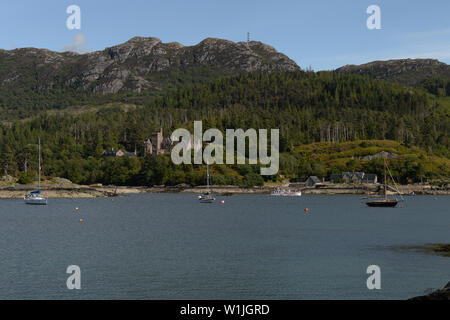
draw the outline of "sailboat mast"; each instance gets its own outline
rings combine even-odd
[[[386,155],[384,155],[384,177],[385,187],[384,185],[385,189],[385,200],[387,200],[387,182],[386,167]]]
[[[207,188],[209,192],[210,187],[209,185],[210,179],[209,168],[209,164],[207,164]]]
[[[368,178],[366,178],[366,191],[367,199],[369,199],[370,195],[369,191],[369,187]]]
[[[38,159],[39,157],[38,164],[38,188],[40,191],[40,185],[41,169],[41,159],[40,142],[40,138],[38,138]]]

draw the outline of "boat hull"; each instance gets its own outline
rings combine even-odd
[[[200,203],[211,203],[216,200],[214,199],[200,199]]]
[[[398,201],[393,200],[390,200],[386,201],[370,201],[365,203],[370,207],[394,207],[397,205]]]
[[[25,198],[25,200],[24,198],[25,204],[34,205],[47,205],[47,199],[43,198]]]
[[[202,203],[211,203],[216,200],[214,197],[208,196],[199,196],[199,201]]]
[[[280,189],[276,188],[278,189],[273,190],[270,195],[273,196],[300,196],[302,195],[301,191],[293,191],[284,189]]]

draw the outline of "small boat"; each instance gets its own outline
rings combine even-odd
[[[39,190],[35,191],[33,191],[24,197],[24,200],[26,204],[39,205],[47,205],[47,200],[46,198],[41,196],[41,191]]]
[[[272,191],[271,196],[301,196],[301,191],[292,191],[289,189],[285,189],[277,188]]]
[[[366,202],[367,205],[371,207],[395,207],[398,203],[398,201],[396,200],[387,199],[383,199],[379,200],[375,200]]]
[[[198,196],[199,201],[202,203],[211,203],[216,200],[216,199],[212,193],[208,192],[207,192],[203,194]]]
[[[216,199],[213,193],[212,192],[210,185],[210,181],[209,164],[207,164],[207,187],[208,191],[198,196],[198,200],[202,203],[211,203],[216,200]]]
[[[39,138],[38,147],[38,156],[39,160],[38,161],[38,190],[34,191],[31,192],[24,197],[24,200],[25,204],[36,205],[47,205],[47,198],[43,197],[41,194],[40,182],[41,180],[41,150],[40,140]]]
[[[386,154],[384,157],[384,199],[370,200],[369,195],[370,194],[367,195],[369,201],[366,202],[366,205],[370,207],[394,207],[398,204],[398,200],[396,199],[389,199],[387,193],[387,183],[386,166],[387,168],[386,159]]]

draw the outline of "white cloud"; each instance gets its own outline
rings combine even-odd
[[[78,33],[80,34],[75,35],[73,42],[65,45],[62,49],[63,52],[68,51],[80,53],[85,53],[87,52],[86,45],[87,42],[84,35],[82,33]]]

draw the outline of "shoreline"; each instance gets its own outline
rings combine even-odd
[[[430,244],[418,245],[396,246],[391,247],[391,249],[395,250],[406,251],[413,251],[440,256],[450,258],[450,244],[440,243],[428,243]]]
[[[207,191],[206,186],[199,186],[195,187],[185,186],[154,186],[150,187],[142,186],[92,186],[73,185],[69,186],[49,186],[45,191],[46,198],[84,198],[115,197],[130,194],[165,193],[182,193],[199,194]],[[307,187],[296,184],[289,185],[275,185],[256,187],[222,186],[212,187],[215,194],[222,196],[230,196],[236,194],[269,194],[276,188],[287,188],[293,191],[301,191],[303,195],[367,195],[367,191],[371,196],[379,194],[380,189],[380,185],[371,185],[367,190],[365,186],[357,185],[337,185],[322,187]],[[403,185],[397,187],[402,195],[450,195],[450,188],[442,188],[425,185]],[[23,198],[27,192],[36,189],[32,186],[9,186],[0,188],[0,199],[14,199]],[[387,194],[394,194],[392,191]]]

